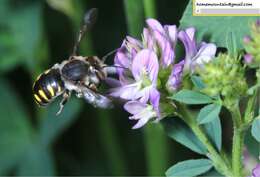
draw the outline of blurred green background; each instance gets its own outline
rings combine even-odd
[[[54,64],[69,58],[84,12],[88,9],[95,7],[99,9],[99,18],[94,27],[81,42],[81,54],[103,56],[114,49],[119,47],[127,33],[139,38],[143,27],[145,18],[152,17],[159,19],[162,24],[177,24],[188,2],[181,0],[165,0],[161,1],[149,0],[49,0],[45,1],[35,0],[0,0],[0,52],[1,56],[0,63],[0,175],[162,175],[172,165],[178,161],[199,156],[166,137],[160,124],[149,124],[144,128],[136,130],[131,129],[134,123],[128,120],[128,114],[124,112],[123,108],[118,106],[110,110],[95,109],[82,100],[74,98],[68,103],[60,116],[55,116],[60,98],[46,108],[39,108],[33,100],[31,87],[37,75],[49,68]],[[110,57],[107,62],[111,64],[114,58]],[[231,138],[227,138],[227,143]]]

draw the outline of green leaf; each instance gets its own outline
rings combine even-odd
[[[211,104],[209,105],[208,105],[202,108],[199,113],[198,116],[197,120],[199,124],[204,124],[212,121],[216,119],[217,118],[218,118],[221,108],[221,105],[217,104]]]
[[[204,146],[200,141],[194,134],[191,130],[184,122],[179,119],[175,118],[165,118],[162,122],[167,133],[169,137],[173,138],[176,141],[185,146],[193,151],[198,153],[201,154],[206,154],[207,152],[207,151]]]
[[[179,92],[174,95],[173,95],[172,99],[173,99],[186,104],[205,104],[213,102],[213,100],[208,96],[199,92],[194,91],[190,90],[185,90],[186,89],[179,91]]]
[[[206,172],[212,168],[212,164],[210,160],[206,159],[198,159],[194,160],[188,160],[180,162],[173,166],[169,168],[166,172],[166,176],[169,177],[181,177],[179,176],[191,177],[196,176],[202,174]]]
[[[229,54],[232,56],[237,57],[238,53],[237,54],[238,50],[235,37],[234,32],[231,31],[229,35],[228,34],[228,38],[226,38],[226,45],[229,51]]]
[[[48,144],[52,143],[59,134],[60,134],[69,126],[75,121],[80,110],[80,100],[78,99],[72,99],[68,101],[68,102],[60,115],[56,116],[56,113],[58,110],[59,103],[58,105],[56,101],[54,104],[48,106],[46,113],[42,116],[41,120],[42,120],[40,127],[40,137],[43,144]]]
[[[231,51],[233,50],[229,48],[227,41],[231,38],[232,38],[231,41],[235,40],[236,46],[237,44],[236,48],[239,49],[243,48],[242,44],[242,40],[245,35],[249,34],[250,28],[249,30],[249,26],[250,22],[254,22],[258,17],[254,17],[232,16],[220,16],[212,17],[214,16],[209,17],[205,16],[193,16],[192,13],[192,0],[190,0],[180,21],[180,27],[183,28],[191,27],[195,27],[197,32],[196,31],[197,38],[200,42],[203,38],[209,38],[207,39],[211,42],[217,43],[215,44],[220,47],[226,47]],[[230,37],[231,33],[233,33],[232,37]]]
[[[36,134],[32,130],[29,121],[29,117],[23,106],[23,104],[19,101],[22,100],[15,93],[12,87],[4,80],[0,78],[0,97],[2,101],[0,103],[0,144],[0,175],[4,175],[4,173],[15,165],[25,152],[30,146],[32,142],[32,138],[31,135]]]
[[[205,86],[205,85],[199,76],[192,75],[191,78],[191,79],[193,83],[196,88],[196,89],[201,90],[206,87]]]
[[[255,119],[253,122],[252,126],[251,131],[252,136],[259,142],[260,142],[260,119]]]
[[[0,37],[2,34],[6,35],[6,43],[0,43],[0,49],[2,52],[1,54],[4,60],[0,60],[0,70],[4,71],[9,70],[19,64],[25,64],[31,68],[35,67],[35,63],[39,61],[35,59],[36,50],[40,42],[42,34],[42,3],[39,1],[30,3],[15,9],[9,7],[6,17],[7,24],[1,23],[5,28],[0,33]]]
[[[211,141],[212,142],[213,142],[216,148],[220,151],[222,146],[222,131],[220,119],[218,116],[217,118],[212,121],[208,123],[204,124],[204,129],[205,127],[206,132],[209,137]]]
[[[17,175],[20,176],[54,176],[55,174],[54,159],[53,159],[49,149],[46,148],[46,146],[43,146],[39,144],[32,146],[31,147],[27,152],[20,162],[17,171]]]

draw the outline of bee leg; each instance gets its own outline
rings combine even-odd
[[[103,69],[105,72],[106,73],[109,75],[115,75],[117,73],[117,69],[116,66],[107,66],[103,67]]]
[[[70,97],[71,93],[70,91],[66,90],[63,95],[63,98],[61,102],[60,101],[60,106],[59,111],[55,114],[58,115],[62,112],[62,111],[64,107],[65,103],[66,104]]]
[[[97,71],[95,72],[99,79],[102,80],[103,80],[107,77],[106,72],[107,71],[103,72],[105,71]]]
[[[97,88],[95,84],[90,84],[89,86],[89,90],[90,89],[95,92],[97,92]]]

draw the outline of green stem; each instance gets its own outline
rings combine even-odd
[[[134,37],[140,38],[144,22],[144,18],[143,13],[144,13],[143,8],[143,4],[141,0],[124,0],[124,6],[126,15],[127,27],[129,33]]]
[[[156,4],[155,5],[155,0],[143,0],[144,5],[144,9],[145,17],[148,18],[155,18],[156,16],[156,12],[155,8]]]
[[[242,176],[242,158],[244,139],[244,132],[245,130],[240,127],[244,124],[243,123],[242,118],[240,112],[239,105],[238,103],[233,106],[234,107],[229,108],[230,111],[232,116],[233,126],[233,136],[232,155],[232,166],[233,172],[236,177],[238,177]]]
[[[169,159],[168,150],[168,144],[167,139],[164,132],[162,128],[159,124],[147,124],[144,130],[144,138],[146,153],[146,160],[148,171],[148,176],[160,176],[164,174],[165,170],[168,166]]]
[[[198,138],[204,145],[208,151],[209,154],[207,156],[211,159],[216,170],[221,173],[227,176],[233,176],[232,172],[228,165],[227,165],[225,161],[221,156],[210,142],[208,138],[203,131],[200,126],[196,123],[196,119],[193,117],[191,115],[188,111],[186,107],[182,105],[179,105],[178,107],[183,120],[187,123],[194,133]]]
[[[97,112],[98,116],[97,120],[98,122],[98,126],[100,134],[100,137],[102,145],[103,146],[107,156],[108,161],[109,159],[109,164],[111,171],[111,175],[126,175],[127,173],[127,166],[125,162],[125,159],[123,154],[122,149],[120,146],[118,134],[116,131],[116,129],[113,124],[111,115],[108,111],[104,110],[100,110],[98,111]]]
[[[233,172],[236,177],[241,177],[242,175],[242,157],[243,149],[244,139],[244,135],[245,133],[239,129],[235,127],[234,128],[233,140],[232,155],[232,164]]]

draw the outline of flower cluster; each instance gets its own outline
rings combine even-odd
[[[129,118],[138,121],[133,128],[140,128],[150,120],[153,119],[157,121],[169,114],[164,111],[170,103],[166,101],[168,96],[181,88],[183,75],[194,71],[197,66],[201,66],[204,62],[208,62],[215,56],[216,50],[216,46],[212,44],[203,43],[197,44],[195,38],[195,28],[188,28],[185,30],[178,31],[176,25],[166,25],[162,26],[156,19],[148,19],[146,22],[148,27],[143,29],[142,37],[142,41],[136,39],[129,36],[124,40],[121,46],[118,50],[115,57],[114,65],[118,67],[117,71],[119,79],[119,86],[111,90],[111,96],[118,97],[127,101],[124,106],[125,110],[132,114]],[[176,58],[175,47],[179,40],[183,43],[186,53],[185,58]]]
[[[251,36],[245,36],[243,40],[245,49],[246,49],[247,54],[244,57],[244,62],[249,65],[249,66],[254,68],[259,67],[260,67],[260,20],[257,20],[256,22],[251,25]]]
[[[199,70],[199,73],[203,81],[207,86],[203,91],[207,94],[213,96],[214,96],[220,95],[229,99],[226,100],[232,100],[237,98],[246,93],[247,89],[247,84],[244,76],[245,72],[243,67],[240,62],[238,58],[233,57],[227,54],[219,54],[213,61],[208,63],[204,65],[204,68]]]

